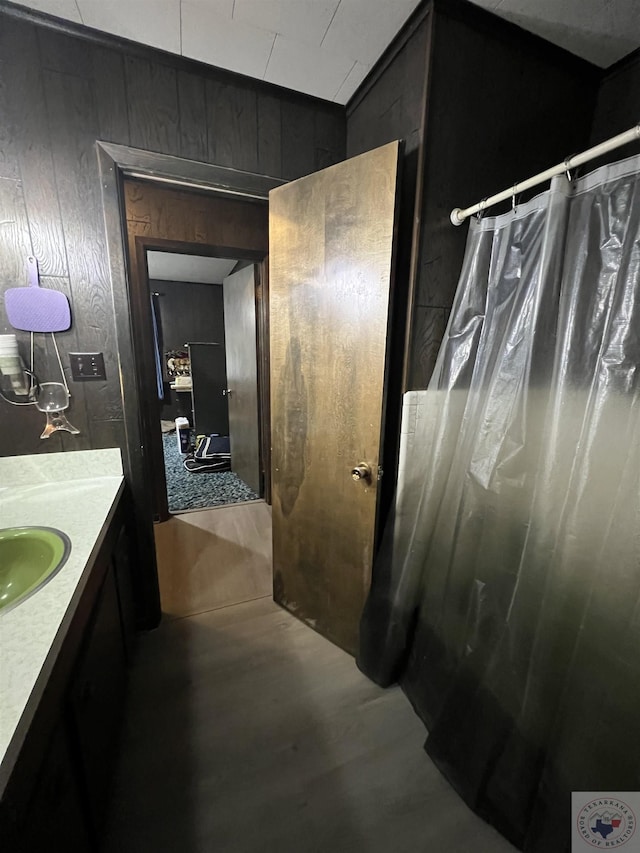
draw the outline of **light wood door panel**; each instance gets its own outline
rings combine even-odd
[[[256,494],[260,494],[258,367],[257,362],[255,266],[251,265],[225,278],[223,284],[225,334],[228,398],[230,448],[232,469]]]
[[[270,192],[270,309],[274,586],[274,599],[341,647],[353,653],[357,646],[359,619],[369,586],[375,536],[379,462],[381,448],[389,311],[394,239],[399,143],[395,142]],[[350,471],[361,462],[371,467],[371,480],[353,481]]]

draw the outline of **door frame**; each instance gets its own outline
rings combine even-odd
[[[224,197],[268,201],[269,191],[287,182],[281,179],[156,153],[98,140],[96,146],[100,176],[113,304],[125,434],[125,446],[122,450],[124,475],[131,491],[137,543],[137,571],[134,580],[137,593],[138,624],[142,628],[153,628],[160,622],[161,612],[153,528],[153,485],[146,479],[147,459],[145,452],[146,435],[141,415],[142,394],[139,387],[138,368],[141,358],[136,338],[132,310],[132,284],[127,257],[127,231],[124,203],[124,178],[130,177],[168,184],[180,189],[193,189],[212,192]],[[268,309],[262,290],[259,305],[261,314]],[[265,321],[261,315],[257,324],[264,329]]]
[[[152,517],[155,522],[164,522],[170,518],[161,432],[159,426],[162,406],[149,382],[141,381],[143,376],[149,377],[154,344],[152,328],[150,324],[149,300],[150,294],[147,255],[147,251],[156,251],[252,261],[259,268],[265,256],[260,252],[246,249],[242,250],[211,244],[186,242],[152,236],[135,236],[134,241],[134,256],[130,257],[129,273],[131,282],[130,295],[131,324],[138,365],[136,376],[140,405],[141,430],[151,463],[145,479],[150,485],[152,493]],[[268,360],[267,341],[259,339],[258,358]]]

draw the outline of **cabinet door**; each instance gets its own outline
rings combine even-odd
[[[96,833],[100,831],[111,774],[124,697],[125,679],[125,657],[116,584],[113,571],[108,571],[94,613],[92,626],[89,631],[80,666],[73,683],[70,697],[71,713],[91,819]]]
[[[128,662],[132,660],[135,644],[135,618],[132,583],[132,570],[131,541],[124,524],[119,533],[113,556],[113,568],[115,575],[119,605],[122,631],[126,655]]]
[[[13,815],[8,822],[3,821],[0,833],[2,839],[1,846],[3,850],[24,853],[42,853],[46,851],[64,851],[68,853],[91,853],[90,841],[80,794],[76,769],[71,759],[68,741],[64,727],[61,723],[55,731],[31,796],[20,804],[19,816]]]

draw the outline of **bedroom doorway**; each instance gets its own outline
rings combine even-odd
[[[263,491],[260,473],[260,442],[255,289],[257,270],[251,261],[149,250],[147,254],[147,273],[153,328],[153,342],[168,509],[170,515],[259,499]]]
[[[220,197],[212,193],[126,178],[123,187],[129,254],[130,304],[146,485],[153,501],[155,550],[161,609],[167,618],[178,618],[271,594],[271,509],[268,504],[270,484],[269,392],[267,276],[268,222],[267,201]],[[254,448],[253,486],[246,482],[252,475],[245,473],[242,430],[237,429],[234,404],[247,400],[247,387],[241,388],[233,366],[234,352],[252,350],[253,366],[252,400]],[[199,435],[216,439],[211,451],[215,462],[230,454],[226,468],[240,467],[241,471],[185,470],[185,461],[192,456]],[[235,286],[251,272],[242,322],[233,323]],[[211,484],[238,473],[243,486],[234,477],[233,504]],[[187,419],[185,454],[179,451],[175,417]],[[209,282],[175,280],[196,277],[195,266],[209,268]],[[200,497],[185,503],[185,483],[200,490]],[[171,467],[183,480],[176,490]],[[171,432],[163,432],[162,421],[173,421]],[[190,316],[194,322],[189,328],[179,324]],[[159,397],[162,383],[169,409]],[[189,296],[183,285],[193,284]],[[176,264],[188,267],[179,274]]]
[[[155,521],[166,521],[175,513],[263,498],[269,500],[269,419],[268,415],[267,280],[268,217],[266,201],[229,199],[194,190],[169,188],[152,182],[125,179],[124,193],[131,280],[131,307],[136,356],[141,428],[148,481],[153,497]],[[234,375],[236,355],[244,355],[243,376]],[[196,269],[207,270],[209,281],[186,281],[197,276]],[[177,417],[188,421],[183,434],[175,432]],[[252,376],[247,378],[246,352],[252,362]],[[235,291],[241,291],[245,300],[238,309]],[[192,317],[192,331],[182,322]]]

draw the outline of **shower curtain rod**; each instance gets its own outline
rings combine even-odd
[[[459,226],[470,216],[502,201],[512,198],[519,193],[536,186],[554,177],[570,170],[628,143],[640,138],[640,123],[634,127],[603,142],[579,154],[567,158],[564,162],[550,168],[524,181],[515,184],[510,188],[485,199],[474,205],[464,209],[456,208],[450,213],[450,218],[453,225]]]

